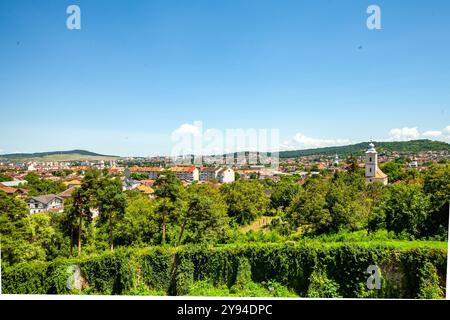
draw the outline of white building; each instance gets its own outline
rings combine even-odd
[[[388,182],[388,178],[386,174],[378,167],[378,156],[377,152],[373,143],[370,143],[368,149],[365,154],[365,173],[366,183],[370,183],[379,182],[383,183],[386,186]]]
[[[63,198],[53,194],[48,195],[38,196],[28,198],[25,202],[29,205],[30,214],[32,214],[45,211],[62,212],[63,208]]]
[[[220,168],[214,167],[202,167],[200,171],[200,177],[199,175],[200,181],[210,181],[216,179],[217,179],[217,175],[220,170]]]
[[[339,162],[340,163],[338,154],[336,154],[334,160],[333,165],[337,167],[339,166]]]
[[[200,174],[200,181],[205,181],[216,180],[220,183],[230,183],[235,181],[235,175],[234,170],[230,168],[210,167],[205,167],[201,169]]]
[[[414,156],[413,158],[409,164],[407,165],[411,168],[418,168],[418,162],[416,158]]]
[[[235,181],[235,173],[233,169],[229,168],[221,168],[217,174],[217,178],[220,184],[221,183],[231,183]]]
[[[196,181],[198,181],[200,176],[199,171],[196,167],[173,167],[169,169],[169,170],[175,173],[176,177],[179,179],[191,182]]]

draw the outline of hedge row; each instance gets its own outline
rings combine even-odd
[[[183,247],[176,250],[171,248],[126,249],[81,259],[62,259],[47,263],[40,262],[19,264],[4,269],[2,275],[2,289],[4,294],[84,294],[125,295],[130,294],[187,295],[194,282],[208,280],[216,286],[226,285],[230,288],[243,278],[239,273],[247,272],[252,282],[261,283],[274,281],[296,292],[301,297],[345,297],[410,298],[441,298],[445,296],[446,269],[446,250],[426,248],[414,249],[397,249],[380,246],[369,248],[356,245],[345,245],[320,247],[303,244],[245,244],[243,245],[216,247]],[[381,272],[381,289],[368,290],[367,285],[368,274],[366,269],[371,265],[377,265]],[[68,282],[74,265],[81,271],[82,289],[68,289]]]

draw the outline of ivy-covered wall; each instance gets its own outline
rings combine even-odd
[[[56,260],[50,263],[34,263],[20,264],[4,269],[2,273],[2,294],[91,294],[114,295],[189,295],[192,285],[200,281],[209,281],[215,286],[237,287],[247,280],[257,283],[277,282],[302,297],[337,297],[418,298],[433,299],[445,297],[446,265],[446,250],[426,248],[416,249],[397,249],[380,246],[370,248],[356,245],[317,246],[301,244],[244,244],[221,247],[207,247],[195,246],[176,249],[170,248],[158,248],[118,250],[82,259],[66,259]],[[381,289],[368,290],[367,285],[368,274],[366,269],[371,265],[377,265],[381,272]],[[81,289],[68,289],[68,283],[74,265],[81,273]]]

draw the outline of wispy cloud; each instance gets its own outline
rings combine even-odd
[[[347,139],[329,139],[309,137],[299,132],[291,139],[286,141],[281,145],[281,149],[289,150],[302,149],[315,148],[331,146],[345,145],[351,143],[351,140]]]

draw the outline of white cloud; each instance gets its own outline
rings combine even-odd
[[[181,136],[190,135],[198,137],[202,135],[201,130],[202,130],[201,125],[201,123],[197,123],[191,124],[186,123],[184,124],[183,124],[178,128],[173,131],[172,136]]]
[[[395,141],[420,139],[422,138],[439,140],[444,141],[450,141],[450,125],[441,130],[429,130],[424,132],[420,132],[417,127],[409,128],[410,127],[399,128],[395,128],[389,131],[389,135],[391,139]]]
[[[409,140],[416,139],[420,137],[420,133],[417,128],[418,127],[411,128],[405,127],[403,128],[396,128],[392,129],[389,133],[390,137],[394,140]]]
[[[297,133],[293,138],[285,142],[281,145],[281,149],[289,149],[287,150],[302,149],[315,148],[331,146],[344,145],[352,142],[348,139],[326,139],[309,137],[301,133]]]
[[[427,131],[422,134],[423,137],[435,138],[441,136],[442,134],[442,132],[440,131],[436,131],[430,130],[432,131]]]

